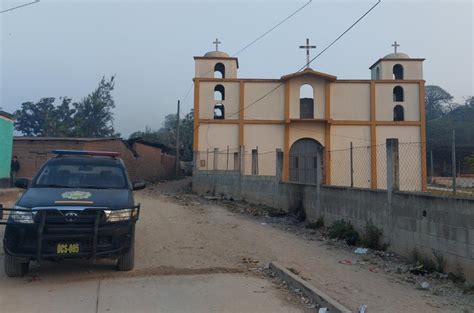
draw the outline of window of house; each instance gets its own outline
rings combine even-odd
[[[380,80],[380,68],[378,67],[377,66],[376,71],[375,78],[376,80]]]
[[[239,154],[240,153],[236,152],[232,155],[234,155],[234,170],[238,170],[240,169],[240,165]]]
[[[399,105],[396,105],[394,108],[393,112],[394,116],[393,120],[396,121],[404,121],[404,110],[403,106]]]
[[[225,119],[225,108],[223,104],[221,103],[219,103],[214,106],[214,119]]]
[[[404,100],[404,91],[402,87],[400,86],[395,86],[393,90],[393,101],[396,102],[403,102]]]
[[[214,78],[225,78],[225,68],[224,64],[221,63],[217,63],[214,68]]]
[[[308,84],[306,84],[301,86],[300,91],[300,119],[313,119],[314,117],[314,91],[312,86]]]
[[[218,101],[222,101],[225,100],[225,90],[224,86],[219,84],[220,85],[216,85],[214,89],[214,100]]]
[[[397,64],[393,66],[393,79],[398,80],[403,80],[404,72],[403,66],[399,64]]]

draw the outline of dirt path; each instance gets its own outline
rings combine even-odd
[[[126,276],[143,277],[154,275],[174,275],[246,272],[249,267],[258,261],[261,266],[267,265],[270,261],[277,261],[300,272],[300,275],[355,312],[360,304],[368,304],[368,312],[471,312],[462,308],[453,306],[445,298],[431,294],[429,291],[416,290],[413,284],[398,280],[380,270],[376,273],[368,271],[360,266],[342,264],[338,261],[357,258],[354,254],[322,241],[310,239],[285,230],[283,225],[269,224],[249,216],[231,212],[226,207],[180,191],[184,187],[189,184],[189,180],[156,185],[136,194],[136,201],[141,203],[143,208],[140,219],[137,225],[136,270],[129,273],[118,273],[113,271],[111,262],[78,267],[73,264],[43,264],[40,271],[34,265],[28,279],[62,283],[73,281]],[[67,279],[64,276],[64,270],[68,271]],[[17,285],[25,282],[12,282]]]
[[[357,258],[354,254],[337,248],[323,241],[312,241],[282,230],[279,225],[271,225],[242,214],[233,213],[219,204],[213,204],[196,196],[187,196],[183,200],[176,192],[184,182],[175,182],[149,189],[139,199],[144,203],[155,203],[156,209],[152,212],[144,212],[143,218],[155,223],[142,223],[141,227],[145,228],[144,234],[154,229],[157,250],[138,249],[148,256],[143,258],[149,263],[146,267],[158,264],[178,268],[185,264],[192,264],[196,268],[245,268],[244,257],[256,260],[263,264],[276,260],[298,271],[314,285],[356,312],[360,304],[367,304],[371,312],[469,312],[468,309],[453,306],[447,299],[432,294],[428,291],[414,289],[414,285],[394,278],[380,269],[375,273],[354,265],[342,264],[338,261]]]

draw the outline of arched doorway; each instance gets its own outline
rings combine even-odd
[[[323,169],[323,146],[316,140],[309,138],[298,139],[291,147],[289,155],[290,162],[289,171],[290,181],[313,184],[317,184],[317,161],[319,157]]]

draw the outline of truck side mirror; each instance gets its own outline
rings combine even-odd
[[[138,181],[133,182],[132,186],[134,191],[136,190],[140,190],[146,188],[146,182],[142,180]]]
[[[29,184],[29,180],[26,178],[20,178],[15,181],[15,187],[22,189],[27,189]]]

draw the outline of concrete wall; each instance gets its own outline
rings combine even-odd
[[[25,138],[15,137],[13,147],[13,153],[18,156],[21,168],[17,176],[21,177],[32,178],[44,163],[50,158],[55,155],[50,152],[55,149],[88,150],[111,151],[119,152],[123,160],[132,180],[142,179],[151,181],[158,179],[164,179],[173,177],[175,173],[174,166],[174,156],[168,156],[162,153],[161,149],[149,146],[139,143],[134,143],[133,150],[126,145],[122,140],[118,139],[102,140],[104,139],[90,140],[92,139],[82,140],[79,137],[77,140],[65,139],[46,139],[42,140],[35,138],[29,140]]]
[[[309,220],[315,220],[323,214],[327,225],[338,219],[350,220],[360,232],[369,220],[383,230],[385,242],[389,244],[389,250],[408,257],[415,248],[424,254],[433,258],[433,251],[441,252],[447,263],[446,271],[456,272],[459,265],[468,280],[474,281],[474,200],[438,197],[414,193],[396,192],[390,194],[386,191],[343,187],[307,185],[279,182],[278,177],[260,176],[241,176],[238,171],[196,171],[193,177],[193,190],[199,194],[211,194],[263,204],[293,212],[299,208],[303,208]]]

